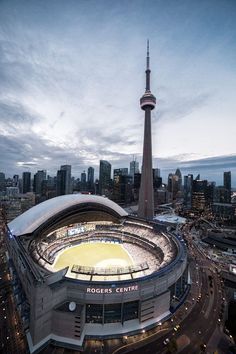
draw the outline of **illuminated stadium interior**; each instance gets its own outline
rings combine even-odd
[[[39,265],[49,271],[54,272],[64,268],[68,267],[66,275],[67,277],[91,281],[104,281],[137,279],[157,271],[169,264],[176,256],[176,247],[172,240],[163,233],[156,232],[152,226],[132,221],[123,220],[120,224],[110,221],[99,221],[85,222],[73,224],[59,228],[45,235],[40,241],[36,240],[32,241],[29,248],[32,255]]]

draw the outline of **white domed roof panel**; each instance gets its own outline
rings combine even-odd
[[[8,224],[9,229],[14,236],[18,236],[34,232],[37,228],[48,220],[55,215],[70,207],[86,203],[92,203],[107,207],[114,211],[121,217],[128,215],[126,211],[117,204],[107,198],[101,197],[101,196],[81,194],[70,194],[56,197],[48,200],[37,205],[28,210],[16,218]]]

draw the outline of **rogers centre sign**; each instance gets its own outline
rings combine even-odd
[[[137,291],[138,289],[138,285],[133,285],[135,286],[120,287],[112,288],[114,287],[104,288],[96,288],[88,287],[86,290],[87,293],[96,294],[103,294],[120,293],[124,293],[128,292]]]

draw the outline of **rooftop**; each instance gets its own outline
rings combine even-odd
[[[94,195],[76,194],[70,194],[53,198],[39,204],[33,207],[11,221],[8,225],[10,231],[14,236],[18,236],[31,233],[35,231],[38,227],[57,214],[68,208],[82,204],[94,204],[98,205],[105,206],[115,212],[121,217],[127,216],[129,214],[118,205],[112,201],[107,198],[102,197]]]

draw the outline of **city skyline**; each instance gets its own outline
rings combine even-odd
[[[159,170],[163,179],[163,183],[167,183],[169,173],[174,173],[177,168],[180,168],[182,175],[193,174],[194,178],[199,175],[202,180],[207,180],[210,182],[216,182],[216,185],[223,185],[223,176],[224,172],[230,171],[232,178],[232,188],[236,188],[236,182],[235,178],[236,172],[235,160],[233,156],[209,158],[191,161],[185,161],[178,164],[174,161],[167,161],[163,159],[162,163],[164,168]],[[45,170],[48,176],[56,176],[60,166],[57,166],[54,171],[48,171],[42,165],[42,169],[32,168],[32,169],[24,167],[22,171],[18,175],[23,178],[23,174],[26,172],[31,172],[33,177],[38,171]],[[72,171],[72,177],[79,178],[83,172],[88,173],[89,168],[94,168],[94,178],[99,180],[99,166],[96,167],[92,166],[87,166],[80,172],[74,173],[73,165],[71,165]],[[7,171],[1,170],[0,172],[5,174],[6,178],[11,178],[17,173],[13,172],[12,174]],[[124,167],[118,166],[118,169],[122,168],[130,170],[128,165]],[[112,175],[116,168],[111,163]],[[157,168],[154,164],[153,169]],[[135,160],[129,162],[139,161]]]
[[[232,186],[235,187],[236,155],[233,143],[236,130],[236,125],[233,119],[236,111],[234,96],[236,81],[234,73],[235,41],[236,28],[233,16],[236,5],[231,1],[200,2],[149,2],[148,9],[144,0],[126,3],[119,1],[111,6],[108,1],[95,2],[53,1],[42,6],[36,2],[3,1],[0,5],[0,75],[1,79],[0,112],[0,145],[1,149],[0,170],[8,175],[19,174],[27,170],[33,173],[44,168],[51,174],[55,173],[60,165],[71,164],[73,169],[72,174],[78,176],[91,165],[97,169],[100,159],[108,160],[114,168],[128,166],[134,154],[141,163],[143,131],[143,115],[139,108],[139,99],[143,90],[146,39],[150,38],[152,61],[153,90],[157,98],[157,109],[153,116],[153,166],[161,169],[163,177],[178,167],[184,175],[199,170],[201,177],[216,181],[221,185],[223,171],[232,170]]]
[[[173,169],[173,168],[162,171],[158,168],[153,167],[153,171],[158,170],[162,179],[162,184],[168,185],[169,174],[176,174],[176,171],[179,169],[183,179],[184,176],[192,175],[195,180],[197,177],[201,180],[205,180],[211,183],[215,183],[216,186],[224,186],[224,174],[230,173],[231,177],[232,191],[236,191],[235,184],[236,181],[232,179],[232,170],[226,168],[219,173],[218,167],[223,167],[219,164],[217,162],[215,166],[217,169],[216,179],[212,178],[210,179],[204,174],[202,174],[202,168],[204,172],[204,165],[200,165],[192,166],[191,170],[187,167]],[[39,173],[45,172],[45,179],[57,177],[58,173],[62,168],[64,166],[58,166],[57,170],[50,175],[47,170],[27,171],[23,171],[21,175],[12,174],[14,175],[5,174],[5,171],[0,171],[1,175],[4,174],[6,179],[10,179],[13,181],[17,177],[24,183],[24,174],[31,174],[31,184],[33,181],[33,177]],[[94,182],[99,181],[99,175],[100,167],[98,167],[96,171],[93,166],[88,167],[79,174],[73,174],[73,166],[69,165],[71,168],[71,178],[83,182],[84,177],[87,184],[91,177],[91,170],[93,170],[93,174]],[[113,168],[109,161],[103,160],[100,160],[100,166],[102,161],[104,161],[111,166],[111,180],[114,180],[116,175],[117,171],[122,171],[126,175],[133,176],[131,166],[129,167]],[[141,174],[141,171],[139,170],[138,174]],[[130,161],[133,162],[138,162],[136,161]]]

